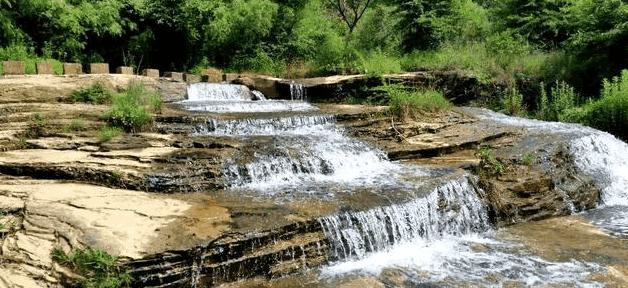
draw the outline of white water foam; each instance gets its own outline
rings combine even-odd
[[[314,111],[318,109],[306,102],[279,100],[257,101],[252,101],[192,101],[178,102],[182,104],[186,110],[201,112],[226,113],[248,113],[267,112],[306,111]]]
[[[212,119],[207,122],[196,126],[194,135],[203,136],[243,136],[266,135],[310,135],[322,130],[331,130],[335,129],[335,115],[330,115],[321,114],[319,115],[300,115],[270,118],[254,118],[232,119],[225,120],[219,119]]]
[[[318,185],[325,183],[340,183],[346,185],[368,186],[380,182],[389,182],[395,179],[393,174],[402,170],[401,165],[388,161],[385,153],[362,142],[344,136],[340,130],[334,129],[318,129],[314,127],[308,127],[303,134],[294,136],[284,135],[275,139],[278,145],[266,151],[258,151],[251,157],[247,157],[245,163],[238,163],[238,159],[232,159],[231,163],[226,166],[224,173],[232,187],[238,187],[273,192],[271,188],[284,187],[293,187],[310,183]],[[411,173],[421,176],[422,170],[416,169]]]
[[[483,109],[473,109],[481,113],[476,113],[478,117],[486,119],[511,126],[522,127],[542,133],[550,133],[562,137],[568,141],[570,150],[576,165],[580,170],[591,177],[602,191],[602,204],[609,206],[619,205],[628,206],[628,144],[618,139],[611,134],[580,125],[534,120],[508,116]]]
[[[401,271],[402,275],[407,277],[406,283],[410,282],[416,285],[427,282],[447,286],[453,282],[453,286],[464,285],[486,287],[500,287],[508,283],[517,282],[529,287],[544,287],[554,285],[567,285],[571,287],[603,287],[601,283],[592,282],[588,279],[590,275],[603,270],[599,265],[577,261],[563,262],[555,262],[547,261],[519,250],[521,246],[511,243],[506,243],[495,240],[490,233],[481,235],[473,234],[456,237],[449,237],[436,240],[427,240],[423,238],[417,238],[394,246],[389,249],[374,253],[363,259],[343,262],[323,268],[321,277],[329,279],[354,274],[379,276],[383,271],[391,269]],[[484,247],[480,250],[474,251],[474,247]]]
[[[393,245],[419,238],[424,239],[438,239],[445,235],[450,236],[486,231],[491,227],[487,213],[487,209],[479,198],[476,190],[465,176],[440,186],[424,197],[416,199],[406,203],[374,208],[368,211],[348,212],[325,217],[319,219],[327,238],[331,240],[335,259],[346,259],[356,256],[360,258],[365,256],[368,252],[381,251]]]
[[[239,85],[215,83],[205,83],[201,82],[188,85],[187,89],[188,101],[225,101],[223,100],[231,101],[252,100],[253,93],[245,85]]]
[[[290,90],[291,100],[306,101],[307,101],[307,94],[304,85],[299,83],[291,82],[289,86]]]
[[[254,100],[266,101],[267,99],[264,94],[260,91],[256,90],[252,90],[254,91],[251,91],[254,96],[255,99]]]

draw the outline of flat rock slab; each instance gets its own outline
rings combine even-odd
[[[162,195],[82,184],[35,180],[0,181],[0,206],[23,209],[23,229],[7,236],[2,246],[3,258],[11,260],[0,263],[0,281],[17,284],[24,283],[25,287],[43,287],[56,284],[51,256],[52,248],[59,247],[66,249],[80,248],[86,245],[105,250],[114,255],[130,259],[135,259],[173,249],[185,249],[217,237],[229,228],[230,216],[227,210],[205,201],[195,203]]]
[[[85,75],[70,75],[64,76],[42,75],[26,75],[21,77],[0,79],[0,103],[49,103],[70,102],[69,96],[75,91],[99,83],[112,90],[117,91],[127,88],[130,82],[141,82],[149,88],[158,91],[163,97],[165,101],[176,101],[185,99],[186,88],[186,83],[182,82],[174,82],[143,76],[135,75],[113,74],[87,74]]]

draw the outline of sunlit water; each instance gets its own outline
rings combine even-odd
[[[423,197],[408,202],[383,206],[365,211],[347,211],[319,219],[331,243],[333,263],[321,270],[321,281],[358,274],[378,276],[383,270],[396,269],[414,283],[439,283],[444,285],[466,283],[484,286],[496,286],[513,281],[529,286],[556,284],[578,287],[596,287],[601,285],[587,280],[590,275],[605,269],[596,264],[573,261],[559,263],[549,262],[529,253],[519,245],[495,240],[485,207],[479,197],[483,192],[469,183],[468,175],[441,185]],[[252,149],[227,161],[223,173],[233,190],[246,189],[262,195],[330,192],[335,190],[349,191],[366,188],[382,195],[397,190],[413,191],[417,180],[430,175],[428,169],[391,162],[383,152],[361,141],[347,137],[342,128],[338,127],[333,116],[311,114],[264,117],[221,120],[214,119],[196,127],[195,135],[205,137],[239,137],[245,139]],[[577,125],[553,123],[510,117],[485,110],[472,110],[480,119],[528,130],[532,133],[551,133],[567,141],[577,167],[592,178],[603,191],[602,200],[605,208],[587,214],[591,222],[616,235],[626,235],[628,195],[628,146],[607,133]],[[315,107],[303,101],[254,100],[251,92],[243,86],[227,87],[223,86],[198,86],[188,91],[189,99],[180,103],[188,110],[218,113],[228,113],[317,111]],[[305,100],[303,87],[291,86],[292,99]],[[257,95],[254,99],[266,99]]]

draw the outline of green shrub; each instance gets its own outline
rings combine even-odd
[[[130,275],[127,270],[122,269],[116,265],[118,258],[109,254],[101,250],[95,249],[89,248],[74,250],[72,254],[68,255],[62,250],[57,248],[52,251],[52,259],[58,263],[71,269],[75,272],[84,277],[80,283],[82,287],[106,288],[128,287],[131,279]]]
[[[502,175],[506,171],[506,167],[504,163],[497,159],[494,155],[491,148],[483,144],[475,155],[480,159],[480,173],[488,173],[488,175],[495,176]]]
[[[113,93],[106,88],[100,83],[96,83],[91,86],[79,90],[72,93],[71,97],[74,102],[81,102],[95,104],[103,104],[111,102]]]
[[[159,94],[146,88],[142,83],[131,83],[126,90],[113,96],[112,101],[112,109],[106,113],[105,118],[112,126],[121,128],[129,132],[140,131],[153,122],[151,112],[161,112],[163,102]]]
[[[525,115],[526,111],[525,105],[523,103],[523,95],[515,88],[511,88],[503,95],[502,100],[502,111],[509,115],[517,116],[521,116]]]
[[[628,70],[623,70],[620,76],[609,80],[605,79],[603,82],[603,88],[601,92],[601,97],[599,100],[590,102],[583,107],[584,113],[583,122],[588,125],[613,134],[625,140],[628,140]]]
[[[38,138],[44,135],[48,122],[44,115],[40,113],[36,113],[32,116],[31,121],[31,123],[30,123],[25,136],[29,138]]]
[[[389,100],[390,111],[395,115],[404,118],[412,118],[423,112],[435,112],[441,110],[449,109],[452,105],[443,95],[441,92],[429,89],[423,90],[418,90],[414,88],[408,87],[398,84],[390,84],[376,88],[386,92],[388,96]]]
[[[523,155],[522,156],[521,161],[524,165],[529,166],[530,166],[536,162],[536,156],[533,154],[528,152]]]
[[[65,127],[65,131],[68,132],[82,131],[85,130],[85,123],[83,119],[74,119]]]
[[[237,57],[235,57],[230,69],[236,71],[240,72],[244,71],[260,73],[264,74],[277,75],[275,76],[281,75],[285,68],[285,64],[281,61],[272,58],[265,52],[261,49],[258,48],[253,55],[240,55]]]
[[[541,93],[536,116],[537,118],[549,121],[567,121],[565,120],[574,116],[572,115],[566,116],[567,112],[576,107],[577,103],[577,95],[573,87],[572,87],[563,81],[556,81],[555,84],[551,88],[551,93],[549,96],[546,91],[543,83],[541,83]]]
[[[104,143],[109,141],[113,139],[114,138],[118,137],[123,134],[123,130],[121,128],[108,126],[104,126],[99,130],[98,135],[98,139],[100,143]]]
[[[388,54],[378,50],[376,50],[361,58],[361,65],[360,72],[369,75],[373,75],[380,76],[387,73],[397,73],[401,72],[401,65],[400,61],[396,56],[392,56]]]

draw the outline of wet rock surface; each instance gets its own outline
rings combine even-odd
[[[98,142],[96,130],[103,125],[99,117],[107,106],[67,103],[69,92],[92,81],[111,81],[112,87],[121,87],[130,80],[121,75],[107,80],[94,76],[13,79],[0,87],[0,208],[7,215],[2,218],[2,261],[0,265],[0,281],[28,287],[61,287],[69,276],[49,255],[56,246],[66,251],[89,246],[98,248],[120,257],[134,277],[133,286],[179,287],[194,284],[202,287],[222,284],[248,287],[271,286],[362,287],[411,286],[417,283],[396,269],[387,270],[383,277],[357,276],[319,283],[318,275],[278,278],[335,261],[330,251],[332,244],[319,219],[327,216],[405,204],[432,194],[437,195],[438,211],[449,216],[460,213],[460,207],[434,190],[451,181],[468,181],[488,208],[491,224],[500,227],[569,214],[593,208],[600,202],[600,190],[591,179],[576,168],[564,139],[530,133],[519,128],[483,119],[471,108],[428,114],[409,122],[389,116],[386,107],[320,104],[317,110],[261,113],[213,113],[183,111],[180,104],[170,104],[157,116],[153,131],[124,136],[105,143]],[[383,185],[363,188],[323,181],[314,187],[299,183],[286,189],[272,188],[263,193],[250,187],[235,187],[226,175],[230,164],[252,173],[248,164],[265,155],[294,160],[304,153],[297,148],[285,149],[284,144],[299,143],[303,133],[316,144],[327,139],[299,130],[312,125],[331,126],[340,125],[337,135],[348,135],[378,148],[390,159],[411,167],[421,165],[421,169],[409,170],[402,178],[413,186],[396,187]],[[477,154],[480,146],[487,146],[506,169],[499,175],[487,175]],[[594,276],[619,281],[626,271],[619,254],[613,259],[607,251],[599,258],[581,258],[588,261],[608,256],[604,263],[616,270]],[[47,118],[46,127],[39,137],[28,139],[24,137],[36,112]],[[180,99],[178,84],[156,82],[149,84],[175,101]],[[244,126],[234,122],[244,118],[260,127],[253,135],[228,136]],[[283,128],[266,123],[279,121],[297,136],[265,135],[264,130]],[[541,235],[546,227],[529,226],[538,234],[525,235],[515,228],[510,233],[527,244],[533,235]],[[286,163],[289,171],[314,169],[304,160]],[[68,132],[66,126],[79,116],[86,124],[81,131]],[[544,257],[560,246],[530,244]],[[269,89],[271,80],[266,84],[251,82],[258,90]],[[341,140],[338,145],[363,148],[353,142]],[[618,241],[611,245],[620,251],[624,242]],[[230,283],[245,278],[254,278],[250,282]],[[549,255],[554,260],[564,260],[566,256]],[[533,156],[531,163],[522,159],[528,154]],[[489,248],[475,244],[477,251]]]

